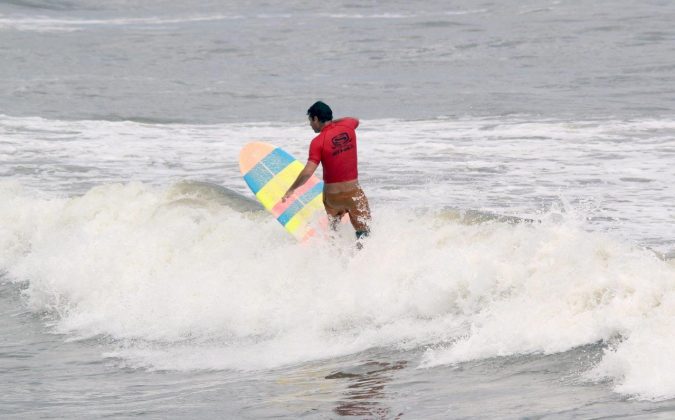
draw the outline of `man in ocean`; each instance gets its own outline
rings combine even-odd
[[[344,214],[348,214],[358,240],[369,235],[371,217],[368,200],[358,182],[357,141],[355,130],[359,124],[359,120],[354,118],[344,118],[333,120],[332,109],[326,104],[318,100],[308,109],[307,113],[311,128],[319,134],[310,142],[308,162],[281,200],[286,201],[296,189],[303,185],[313,174],[321,162],[323,169],[324,186],[323,193],[323,203],[329,218],[331,228],[335,230]]]

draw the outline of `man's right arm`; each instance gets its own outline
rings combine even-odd
[[[291,197],[295,190],[307,182],[313,174],[319,165],[309,160],[294,182],[284,195],[282,198],[282,202],[284,202]]]

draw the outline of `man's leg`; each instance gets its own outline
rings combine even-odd
[[[326,211],[329,223],[330,230],[336,231],[339,225],[343,215],[345,214],[345,211],[341,211],[331,206],[329,203],[328,203],[325,192],[323,196],[323,201],[324,207]]]
[[[371,216],[368,199],[360,188],[357,193],[352,198],[353,202],[353,206],[350,207],[349,212],[350,220],[354,228],[357,239],[360,239],[368,236],[370,229]]]

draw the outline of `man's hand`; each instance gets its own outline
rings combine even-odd
[[[282,202],[286,202],[286,200],[290,198],[293,195],[294,191],[293,189],[289,189],[284,195],[281,200]]]
[[[304,168],[298,175],[296,179],[293,183],[289,188],[282,198],[282,202],[284,202],[293,195],[296,189],[302,186],[312,175],[317,168],[318,164],[311,161],[308,161]]]

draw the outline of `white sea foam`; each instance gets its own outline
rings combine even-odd
[[[321,17],[337,19],[404,19],[414,17],[415,15],[402,14],[398,13],[392,13],[370,14],[357,14],[335,13],[327,13],[318,15]]]
[[[22,16],[0,15],[0,30],[7,29],[23,31],[46,32],[70,32],[108,26],[153,26],[172,25],[188,23],[239,19],[243,16],[215,14],[207,16],[167,17],[154,16],[139,18],[126,17],[122,18],[96,19],[70,18],[58,18],[46,16]]]
[[[455,16],[459,15],[480,14],[485,13],[489,11],[489,9],[470,9],[468,10],[455,10],[445,11],[444,14],[446,15]]]
[[[617,346],[608,349],[599,365],[586,375],[589,379],[594,380],[607,378],[615,381],[616,385],[615,390],[621,393],[631,395],[641,399],[658,400],[674,398],[675,394],[675,362],[673,355],[675,344],[675,295],[672,284],[675,280],[671,273],[670,284],[665,287],[666,291],[662,293],[658,292],[654,299],[653,309],[646,312],[642,320],[637,320],[636,324],[625,333],[625,340]],[[640,286],[650,288],[652,284]]]
[[[617,232],[631,241],[668,253],[675,249],[675,241],[669,233],[672,224],[675,168],[668,157],[675,153],[675,121],[667,119],[582,121],[535,120],[516,116],[508,118],[467,118],[414,121],[386,120],[362,121],[359,132],[360,175],[369,196],[376,202],[396,203],[402,206],[433,208],[447,206],[533,217],[555,205],[563,205],[576,212],[586,228]],[[247,191],[238,173],[237,156],[242,145],[251,140],[262,140],[283,146],[301,160],[306,154],[306,145],[311,133],[303,120],[294,124],[266,122],[239,124],[196,125],[93,121],[63,121],[34,118],[0,117],[0,173],[35,189],[83,192],[98,184],[132,180],[161,185],[186,178],[220,182],[242,193]]]
[[[362,252],[353,251],[352,233],[346,228],[334,238],[300,246],[265,212],[243,213],[188,188],[158,188],[139,183],[102,185],[76,198],[40,198],[13,183],[0,183],[0,266],[13,280],[26,282],[25,297],[33,311],[52,313],[55,318],[54,330],[79,339],[103,334],[118,343],[106,355],[123,359],[128,365],[162,369],[253,369],[349,354],[374,347],[414,348],[429,346],[421,367],[515,354],[562,352],[581,345],[624,337],[589,375],[615,379],[617,391],[649,398],[666,398],[674,396],[672,369],[661,368],[675,348],[672,331],[675,289],[675,268],[650,253],[565,222],[463,224],[444,213],[407,211],[384,205],[377,208],[373,235]]]
[[[311,136],[303,122],[196,125],[93,121],[61,121],[1,116],[0,121],[0,175],[16,181],[0,186],[0,270],[27,284],[26,299],[34,311],[54,314],[56,330],[75,338],[102,335],[113,338],[116,347],[105,353],[130,365],[162,369],[253,369],[352,353],[378,346],[410,348],[427,347],[422,366],[428,367],[502,355],[559,352],[597,341],[613,343],[588,378],[614,380],[617,391],[652,400],[675,395],[668,356],[673,350],[672,326],[674,267],[633,244],[656,244],[664,254],[673,251],[667,229],[672,223],[673,168],[664,157],[673,153],[673,120],[556,121],[509,118],[362,121],[359,130],[362,181],[375,211],[375,233],[364,250],[354,255],[349,229],[328,242],[299,247],[269,216],[240,213],[231,196],[214,199],[194,189],[167,185],[183,179],[210,180],[247,194],[236,164],[240,146],[255,139],[282,145],[301,159]],[[463,224],[439,210],[446,207],[482,209],[545,220],[543,224]],[[542,209],[563,208],[563,214],[541,214]]]

